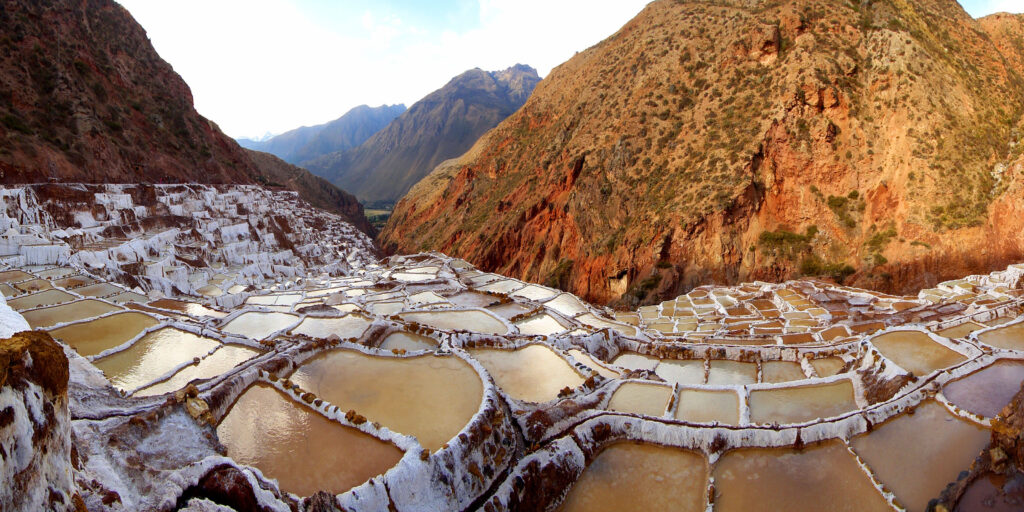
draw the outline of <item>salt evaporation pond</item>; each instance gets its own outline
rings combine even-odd
[[[555,298],[543,304],[545,306],[567,316],[572,317],[589,311],[579,299],[572,295],[567,293],[563,293]]]
[[[408,351],[427,350],[433,350],[437,348],[437,342],[430,338],[416,334],[402,331],[389,334],[381,343],[380,348],[386,350],[404,350]]]
[[[135,396],[151,396],[176,391],[182,388],[190,382],[197,379],[209,379],[223,374],[238,365],[260,354],[260,351],[245,346],[233,344],[225,344],[209,355],[204,358],[196,365],[187,366],[168,379],[154,384],[135,392]]]
[[[655,373],[667,382],[677,384],[684,385],[705,384],[705,367],[704,360],[695,360],[665,360],[660,362],[655,369]]]
[[[286,313],[276,312],[246,312],[234,318],[221,328],[222,331],[248,337],[257,340],[261,340],[276,332],[294,325],[299,320],[298,316]]]
[[[762,375],[762,382],[769,383],[781,383],[805,379],[806,377],[799,363],[784,361],[765,361],[761,363]]]
[[[81,295],[91,297],[104,297],[126,291],[122,288],[105,282],[82,287],[75,289],[75,292]]]
[[[675,418],[680,420],[697,423],[717,423],[729,425],[738,425],[740,417],[739,395],[735,391],[725,390],[681,389],[679,393]]]
[[[514,350],[486,349],[470,349],[471,355],[481,363],[499,386],[507,393],[517,399],[533,402],[545,402],[556,398],[563,388],[575,389],[583,383],[584,379],[568,362],[546,346],[534,344]]]
[[[1014,350],[1024,350],[1024,322],[1002,327],[985,332],[978,335],[978,340],[988,345],[995,347]]]
[[[318,356],[298,368],[289,378],[301,387],[345,411],[352,410],[395,431],[416,437],[424,447],[433,451],[438,449],[456,435],[465,426],[481,406],[483,387],[479,376],[469,364],[455,356],[442,357],[431,355],[402,358],[372,356],[350,350],[334,350]]]
[[[910,510],[925,510],[930,500],[938,496],[948,483],[954,482],[961,471],[967,469],[989,441],[990,432],[979,426],[953,416],[941,405],[933,401],[927,401],[918,406],[912,414],[904,414],[875,427],[872,432],[855,437],[851,443],[853,448],[878,478],[895,494],[900,503]]]
[[[217,341],[173,328],[163,328],[147,334],[135,342],[128,348],[94,361],[95,366],[101,370],[115,387],[126,391],[130,391],[150,383],[157,378],[163,376],[179,366],[196,358],[200,358],[221,345]]]
[[[31,279],[35,276],[21,270],[9,270],[7,271],[0,272],[0,282],[7,283],[14,283]]]
[[[102,315],[108,313],[121,310],[122,308],[94,299],[87,299],[79,301],[51,307],[22,311],[21,313],[32,328],[46,328],[62,323],[72,322]]]
[[[951,402],[960,408],[981,416],[991,418],[996,416],[1011,400],[1015,394],[1019,391],[1024,380],[1024,362],[1007,360],[1002,360],[957,380],[949,383],[944,386],[942,393]]]
[[[763,448],[741,449],[728,452],[717,461],[713,470],[716,494],[715,510],[727,512],[768,511],[888,511],[892,510],[854,458],[841,442],[831,441],[797,451],[791,448]]]
[[[749,401],[751,422],[763,424],[778,423],[800,423],[822,418],[829,418],[857,409],[853,385],[849,379],[842,379],[836,382],[810,385],[751,390]]]
[[[143,331],[158,324],[157,320],[146,314],[135,312],[123,312],[89,321],[66,326],[49,331],[52,336],[59,339],[70,346],[83,356],[92,356],[125,343],[137,336]]]
[[[654,383],[624,382],[614,391],[608,406],[608,410],[659,417],[664,415],[672,395],[672,388],[668,386]]]
[[[965,323],[952,327],[936,331],[939,334],[948,338],[964,338],[973,332],[985,328],[985,326],[972,322],[965,322]]]
[[[326,338],[332,335],[336,335],[342,339],[357,338],[361,336],[372,322],[368,318],[355,314],[350,314],[340,318],[324,317],[307,317],[296,327],[291,330],[291,334],[300,334],[315,338]]]
[[[519,321],[515,323],[521,334],[528,335],[550,335],[568,330],[553,317],[543,312],[542,314]]]
[[[49,281],[41,279],[34,279],[32,280],[15,284],[14,286],[23,292],[30,293],[49,289],[53,288]]]
[[[827,358],[812,359],[810,362],[814,368],[819,377],[828,377],[836,375],[845,367],[845,361],[838,357],[825,357]]]
[[[482,293],[471,291],[466,291],[454,295],[447,298],[448,301],[457,306],[464,307],[486,307],[498,302],[498,298],[494,296]]]
[[[60,289],[50,289],[41,292],[12,299],[7,301],[8,306],[16,310],[22,310],[54,305],[70,302],[78,298]]]
[[[508,327],[497,318],[481,311],[468,310],[466,311],[426,311],[403,313],[399,315],[402,319],[408,322],[414,322],[443,330],[469,330],[489,334],[508,334]]]
[[[918,331],[892,331],[870,339],[871,343],[886,357],[904,369],[919,376],[926,375],[936,370],[946,368],[967,359],[963,355],[937,342],[925,333]]]
[[[602,376],[609,379],[618,378],[620,374],[608,368],[589,355],[578,349],[569,349],[569,354],[578,361],[586,365],[597,372]]]
[[[392,444],[381,441],[370,435],[331,420],[289,398],[278,390],[264,385],[253,385],[241,395],[217,427],[218,438],[227,448],[228,456],[240,463],[258,467],[267,477],[277,479],[283,490],[304,496],[323,490],[333,493],[342,493],[391,468],[401,459],[404,453]]]
[[[711,360],[707,383],[711,385],[735,385],[752,384],[757,382],[757,365],[752,363],[724,360]]]
[[[703,512],[707,506],[708,464],[703,455],[683,449],[644,444],[622,442],[614,444],[604,449],[584,471],[579,480],[572,486],[559,510],[563,512],[618,512],[630,510],[686,511]]]
[[[654,370],[659,364],[661,360],[655,357],[633,352],[622,352],[612,360],[612,364],[631,370]],[[700,364],[703,369],[703,361],[701,359]],[[700,381],[703,382],[703,376]]]
[[[208,308],[201,304],[171,299],[161,299],[147,303],[151,307],[184,313],[196,317],[207,316],[213,318],[224,318],[228,313]]]

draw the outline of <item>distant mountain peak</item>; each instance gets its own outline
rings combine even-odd
[[[442,161],[461,155],[484,133],[521,107],[540,80],[535,70],[528,66],[518,64],[505,70],[489,72],[476,68],[465,71],[452,79],[445,85],[414,104],[386,127],[352,150],[336,152],[302,164],[312,172],[326,178],[369,204],[391,204]]]

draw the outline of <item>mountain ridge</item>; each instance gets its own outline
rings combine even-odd
[[[303,166],[369,203],[393,203],[440,162],[462,154],[484,133],[519,108],[540,80],[535,70],[529,66],[518,64],[505,70],[490,72],[475,68],[453,78],[444,86],[419,100],[405,112],[359,146],[346,151],[332,153],[313,160],[303,162]]]
[[[463,157],[440,165],[400,201],[379,240],[388,251],[437,250],[464,258],[484,269],[559,286],[595,301],[623,305],[654,302],[701,284],[816,275],[885,291],[910,291],[960,273],[991,269],[1024,258],[1020,222],[1005,212],[1020,212],[1022,76],[1013,52],[1007,58],[977,21],[951,0],[879,1],[864,5],[791,0],[754,5],[747,2],[682,2],[658,0],[610,37],[555,68],[520,110],[482,138]]]
[[[364,104],[351,109],[337,119],[318,125],[300,127],[261,141],[249,139],[238,139],[239,144],[248,149],[270,153],[294,165],[337,151],[346,150],[357,146],[379,131],[406,110],[405,104],[383,105],[374,108]]]

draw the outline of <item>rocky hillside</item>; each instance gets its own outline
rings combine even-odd
[[[215,125],[195,112],[190,88],[155,51],[143,30],[123,7],[110,0],[10,0],[0,7],[0,136],[0,183],[17,183],[53,180],[101,182],[163,182],[246,183],[253,166],[240,147]]]
[[[1024,259],[1024,162],[1020,161],[1024,88],[1021,47],[1013,42],[1021,18],[974,20],[953,0],[878,0],[867,2],[784,0],[777,2],[656,0],[613,36],[559,66],[542,82],[523,108],[486,135],[466,155],[438,167],[400,202],[380,238],[391,251],[437,249],[502,273],[559,286],[593,300],[619,304],[650,303],[699,284],[812,275],[888,291],[910,291],[956,275],[984,271]]]
[[[266,187],[287,189],[298,192],[299,196],[312,206],[341,215],[343,219],[372,237],[376,234],[364,214],[362,206],[355,197],[331,184],[324,179],[314,175],[305,169],[290,164],[271,154],[249,150],[245,150],[255,164],[256,170],[253,180]]]
[[[1019,71],[1024,70],[1024,14],[997,13],[979,19],[978,21],[981,27],[989,36],[998,49],[1012,66]]]
[[[338,151],[348,150],[357,146],[382,129],[407,109],[403,103],[389,106],[371,107],[364,105],[353,108],[338,119],[325,124],[308,127],[301,127],[262,141],[239,139],[239,144],[248,149],[271,153],[292,164],[296,164]]]
[[[457,76],[442,88],[428,95],[363,144],[349,151],[337,152],[302,164],[307,168],[370,204],[392,204],[442,161],[461,155],[483,134],[517,110],[527,99],[540,79],[533,67],[517,65],[504,71],[490,72],[474,69]]]

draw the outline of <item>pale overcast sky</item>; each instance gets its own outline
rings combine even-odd
[[[157,51],[190,84],[198,111],[215,122],[230,136],[257,136],[330,121],[356,105],[411,104],[465,70],[477,67],[487,70],[503,69],[517,63],[532,65],[543,76],[571,56],[611,35],[641,10],[648,0],[289,0],[119,0],[147,31]],[[962,0],[964,7],[975,17],[999,11],[1024,12],[1024,0]]]

